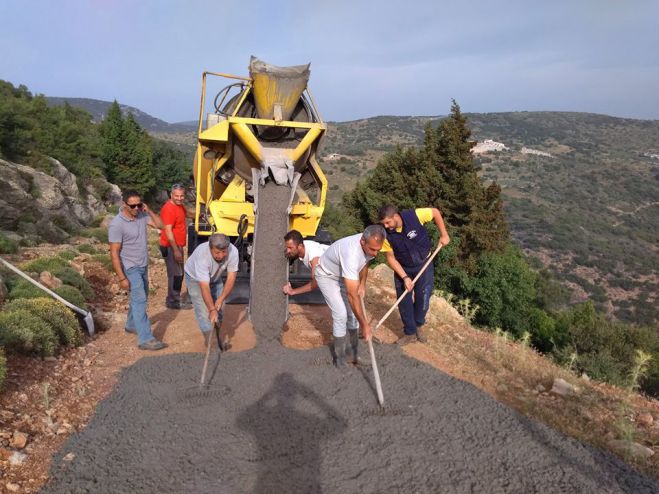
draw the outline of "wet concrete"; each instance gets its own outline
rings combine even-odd
[[[376,346],[386,405],[382,410],[377,404],[371,373],[353,368],[347,375],[331,367],[327,348],[305,351],[289,350],[271,342],[249,352],[222,354],[209,389],[199,392],[197,385],[203,360],[201,353],[146,357],[124,371],[114,392],[100,404],[90,424],[67,442],[53,461],[51,482],[43,489],[48,493],[110,492],[209,493],[397,493],[657,493],[659,486],[605,452],[581,444],[502,405],[469,384],[457,380],[404,355],[397,346]],[[72,461],[63,460],[68,453],[76,454]]]
[[[270,341],[278,339],[287,316],[287,299],[282,290],[288,279],[288,264],[284,254],[284,236],[288,230],[288,217],[287,210],[291,189],[287,186],[279,186],[271,181],[264,186],[259,186],[258,204],[253,249],[252,276],[249,315],[257,336],[257,344],[263,341]]]

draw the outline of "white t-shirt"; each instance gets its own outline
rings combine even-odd
[[[328,245],[318,243],[318,242],[307,240],[304,241],[305,253],[304,257],[300,259],[307,268],[311,269],[311,262],[314,258],[322,256],[329,247]]]
[[[316,269],[316,276],[328,276],[336,279],[343,278],[350,280],[359,280],[359,273],[362,269],[373,257],[365,254],[360,243],[363,234],[359,233],[354,235],[343,238],[331,244],[325,252],[320,258],[319,266],[320,270]]]
[[[229,245],[228,254],[220,264],[212,256],[208,242],[198,246],[185,263],[185,273],[198,282],[202,282],[215,283],[219,281],[223,271],[232,272],[237,272],[239,265],[239,256],[237,248],[231,244]]]

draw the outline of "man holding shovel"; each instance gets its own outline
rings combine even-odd
[[[405,344],[415,339],[423,343],[427,338],[422,328],[424,324],[434,286],[434,276],[432,263],[428,266],[414,285],[412,281],[422,269],[432,250],[432,241],[424,225],[433,220],[440,233],[439,243],[443,246],[448,244],[450,240],[440,211],[436,208],[421,208],[399,211],[395,206],[387,205],[378,210],[379,221],[387,231],[387,238],[382,248],[388,265],[394,272],[394,281],[398,298],[407,290],[408,294],[400,303],[399,312],[403,323],[404,335],[398,340],[399,344]]]
[[[216,233],[210,236],[207,243],[199,245],[189,257],[185,265],[185,280],[194,309],[197,322],[204,336],[206,345],[211,337],[211,331],[216,322],[221,322],[224,302],[231,292],[234,286],[239,266],[239,256],[238,249],[230,243],[229,238],[223,234]],[[227,273],[226,284],[222,283],[221,275],[225,270]]]
[[[343,238],[333,243],[320,258],[314,273],[315,280],[332,314],[332,328],[334,340],[335,363],[338,368],[345,366],[347,332],[349,335],[354,364],[358,364],[358,328],[361,327],[364,338],[368,341],[371,337],[371,329],[364,312],[361,300],[364,296],[369,263],[381,249],[386,236],[384,228],[380,225],[371,225],[366,228],[362,234],[357,234]]]

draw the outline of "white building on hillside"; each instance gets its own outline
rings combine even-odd
[[[477,145],[472,148],[471,151],[474,154],[481,154],[491,152],[495,152],[502,151],[508,149],[505,144],[489,139],[477,143]]]

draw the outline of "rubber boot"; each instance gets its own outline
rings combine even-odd
[[[346,364],[345,356],[346,336],[340,337],[335,336],[333,344],[335,356],[335,366],[340,369],[345,368]]]
[[[350,344],[352,353],[352,362],[354,365],[367,366],[370,364],[365,361],[358,356],[359,340],[359,329],[353,330],[348,330],[350,340]]]

